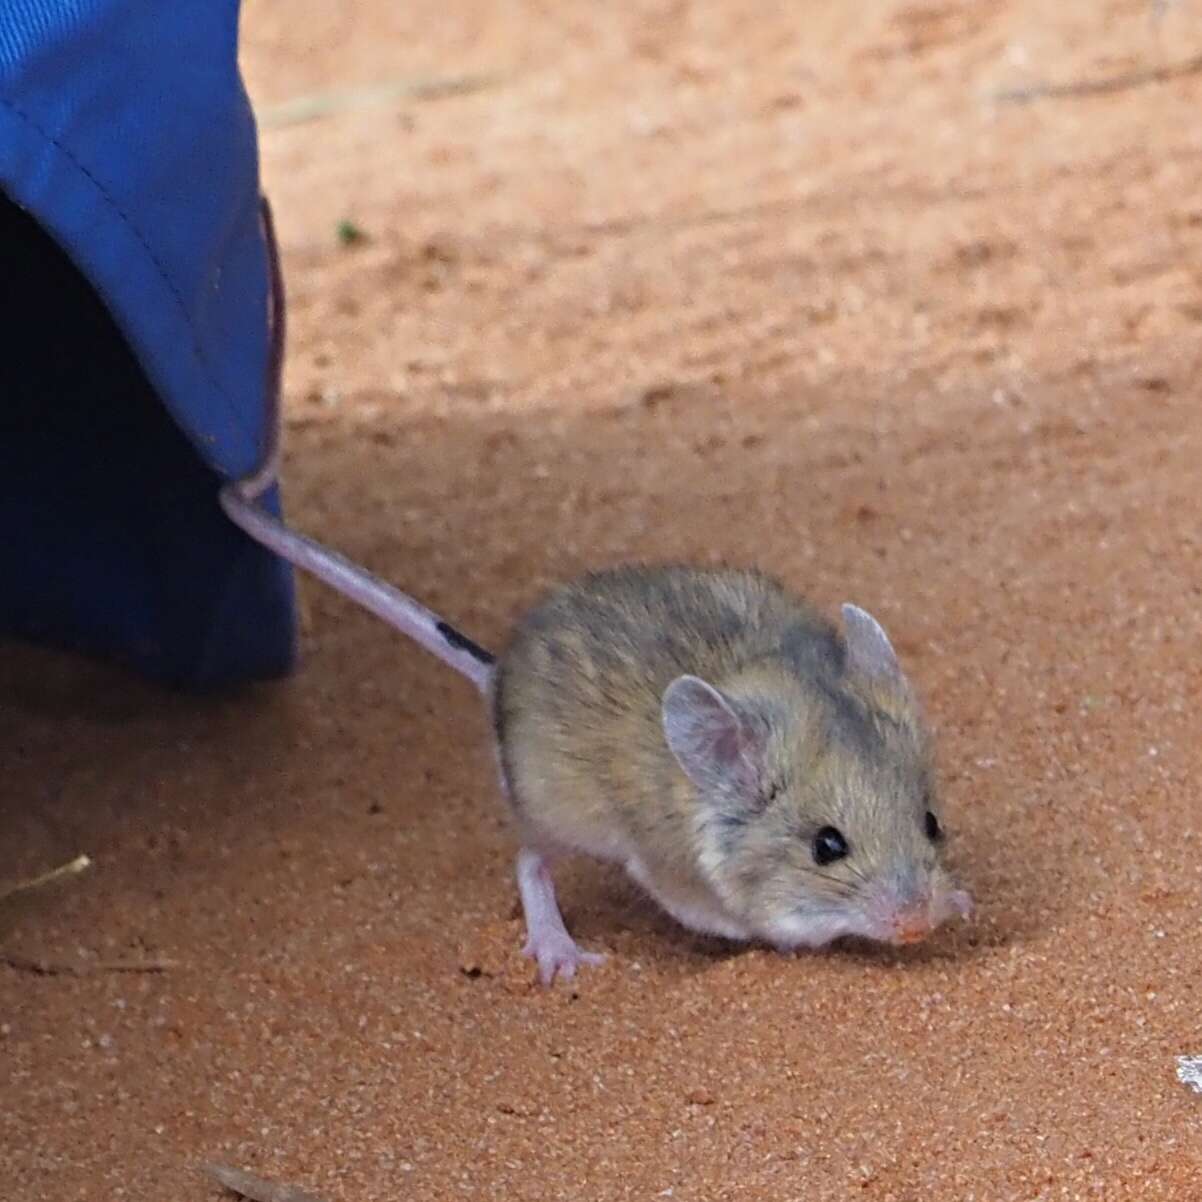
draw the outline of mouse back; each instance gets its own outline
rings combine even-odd
[[[503,744],[517,731],[513,723],[544,721],[569,739],[578,736],[584,743],[606,735],[612,723],[634,716],[651,722],[657,744],[663,743],[659,717],[662,695],[674,678],[688,672],[707,679],[724,679],[752,662],[784,657],[800,676],[838,673],[845,652],[835,629],[820,613],[790,594],[777,581],[755,570],[628,566],[590,574],[547,593],[521,620],[498,660],[495,703],[498,736]]]

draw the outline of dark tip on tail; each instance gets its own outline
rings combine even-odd
[[[464,651],[481,664],[491,667],[495,661],[495,657],[466,636],[444,621],[438,621],[437,630],[449,645],[458,650]]]

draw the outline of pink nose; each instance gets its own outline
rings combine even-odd
[[[925,939],[932,929],[932,926],[926,906],[897,912],[892,918],[890,925],[890,941],[897,945],[907,945],[917,943]]]

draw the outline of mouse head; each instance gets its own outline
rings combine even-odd
[[[754,666],[717,686],[693,676],[678,677],[662,698],[663,728],[669,747],[695,792],[699,863],[726,906],[755,934],[781,947],[818,946],[845,934],[898,944],[919,941],[947,918],[972,912],[969,894],[955,888],[941,860],[944,837],[930,760],[928,735],[911,688],[883,629],[868,613],[849,605],[843,607],[844,639],[832,639],[825,667],[800,674],[781,661]]]

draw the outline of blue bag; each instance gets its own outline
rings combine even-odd
[[[273,235],[261,216],[256,127],[237,67],[238,0],[0,0],[0,633],[122,660],[153,678],[193,688],[283,675],[294,663],[295,627],[292,569],[238,531],[219,510],[220,482],[254,472],[268,443],[278,379],[271,360],[282,339],[282,291],[271,297]],[[278,515],[279,497],[273,488],[263,502]]]

